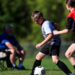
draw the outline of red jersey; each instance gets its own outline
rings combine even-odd
[[[73,10],[68,14],[67,19],[67,24],[66,28],[69,29],[73,29],[71,30],[75,31],[75,9]]]
[[[71,18],[69,17],[73,18],[74,21],[75,19],[75,9],[73,10],[71,10],[73,11],[69,13],[68,18]]]
[[[73,31],[74,37],[75,39],[75,9],[73,10],[71,10],[73,11],[69,13],[67,17],[67,24],[66,28],[70,30],[71,28]]]

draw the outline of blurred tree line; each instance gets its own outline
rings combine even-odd
[[[43,38],[41,33],[40,26],[32,22],[31,17],[32,12],[36,10],[40,10],[44,15],[45,18],[51,21],[54,21],[59,24],[59,28],[60,30],[65,28],[66,24],[66,15],[68,14],[68,10],[67,12],[65,5],[65,0],[0,0],[0,30],[1,34],[3,31],[3,27],[7,24],[13,24],[15,29],[15,35],[16,35],[18,39],[23,40],[25,40],[33,42],[37,42],[42,40]],[[64,40],[73,40],[69,38],[73,37],[72,36],[72,34],[67,34],[70,36],[65,35],[61,38]]]

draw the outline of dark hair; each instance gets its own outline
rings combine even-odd
[[[66,0],[66,4],[68,4],[72,7],[75,8],[75,0]]]
[[[4,28],[4,31],[8,30],[8,28],[13,28],[15,27],[11,24],[6,24]]]
[[[35,11],[33,12],[31,17],[34,19],[35,18],[40,19],[38,18],[43,17],[43,14],[39,11]]]

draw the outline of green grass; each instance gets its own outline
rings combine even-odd
[[[26,58],[24,62],[24,66],[28,69],[24,71],[23,69],[23,71],[21,70],[17,71],[19,70],[15,70],[15,71],[10,69],[10,70],[1,71],[0,74],[1,75],[30,75],[30,74],[34,60],[36,59],[33,58]],[[46,69],[46,75],[67,75],[65,74],[54,64],[52,62],[51,58],[46,58],[42,60],[42,67],[43,65]],[[63,58],[60,59],[69,67],[69,68],[73,73],[74,71],[72,66],[67,59]],[[17,63],[18,65],[18,62]]]

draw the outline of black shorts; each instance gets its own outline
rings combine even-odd
[[[40,52],[41,52],[47,55],[50,54],[48,55],[53,56],[54,55],[59,56],[60,45],[50,44],[52,43],[48,43],[46,44],[45,44],[43,48],[42,48]]]

